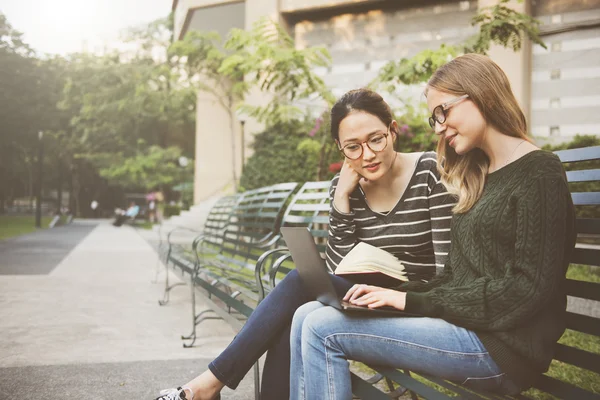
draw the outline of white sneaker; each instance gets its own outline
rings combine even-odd
[[[186,397],[187,395],[186,391],[181,387],[177,387],[179,388],[174,388],[162,390],[159,394],[161,395],[155,399],[157,400],[191,400]]]

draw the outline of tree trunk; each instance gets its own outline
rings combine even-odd
[[[236,147],[235,143],[236,139],[235,128],[235,121],[236,123],[235,115],[233,111],[233,99],[229,96],[229,107],[230,125],[231,141],[232,163],[232,173],[234,188],[234,193],[238,193],[238,187],[236,167]]]
[[[60,212],[62,207],[63,189],[63,177],[62,168],[58,167],[58,174],[57,195],[57,207],[59,214]]]
[[[75,169],[74,165],[71,165],[69,170],[70,174],[68,184],[69,182],[69,211],[72,215],[76,215],[74,214],[75,206],[75,199],[74,182],[75,176],[74,169]]]

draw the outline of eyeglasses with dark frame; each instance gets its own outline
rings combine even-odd
[[[430,118],[428,119],[430,127],[435,130],[435,123],[443,124],[446,120],[447,116],[447,111],[453,106],[464,100],[470,96],[466,94],[441,104],[435,107]]]
[[[345,157],[351,160],[356,160],[360,158],[363,154],[364,150],[363,144],[366,144],[368,148],[372,151],[377,153],[382,151],[386,149],[387,145],[387,138],[389,135],[389,127],[388,132],[384,133],[376,133],[370,136],[368,140],[361,142],[356,142],[350,143],[339,149]]]

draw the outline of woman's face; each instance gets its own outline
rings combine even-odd
[[[435,128],[435,133],[440,136],[439,140],[445,140],[447,144],[454,149],[457,154],[462,155],[467,153],[476,147],[481,148],[486,128],[486,122],[478,108],[473,102],[467,98],[450,106],[445,113],[446,119],[443,125],[436,121]],[[439,91],[430,87],[427,94],[427,102],[429,110],[432,113],[435,107],[453,100],[459,96]]]
[[[357,146],[362,146],[362,154],[358,159],[352,160],[346,157],[346,160],[352,167],[356,171],[368,180],[376,180],[380,178],[390,170],[395,158],[395,152],[393,144],[395,140],[395,133],[391,132],[395,130],[395,122],[392,123],[394,128],[390,130],[379,118],[369,113],[361,111],[353,111],[340,122],[339,129],[339,144],[340,148],[350,145]],[[384,134],[388,135],[381,140],[387,141],[384,149],[379,152],[375,152],[367,146],[365,142]]]

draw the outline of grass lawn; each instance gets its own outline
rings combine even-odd
[[[0,216],[0,239],[3,239],[20,235],[35,231],[35,216]],[[42,221],[41,223],[42,229],[47,228],[52,218],[50,217],[42,217]]]

